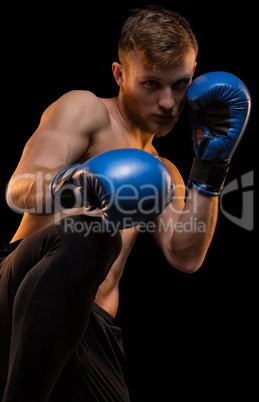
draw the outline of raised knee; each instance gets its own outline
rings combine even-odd
[[[111,266],[121,252],[122,245],[122,241],[120,233],[107,230],[101,218],[91,217],[83,215],[77,215],[79,216],[65,218],[60,224],[59,231],[60,231],[61,241],[60,246],[64,249],[64,254],[68,255],[75,254],[77,263],[81,261],[89,266],[95,266],[94,272],[105,269]]]

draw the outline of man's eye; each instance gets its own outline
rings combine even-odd
[[[158,86],[158,83],[156,81],[150,80],[145,82],[144,81],[144,86],[147,88],[151,89],[152,87],[152,89]]]
[[[189,86],[190,80],[180,80],[176,83],[175,83],[174,87],[181,90],[181,89],[185,89]]]

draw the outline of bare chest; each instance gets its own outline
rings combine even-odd
[[[75,162],[80,163],[84,163],[89,159],[97,155],[113,150],[117,149],[130,148],[138,148],[137,144],[129,136],[124,129],[115,119],[111,118],[111,124],[103,130],[97,133],[95,133],[89,144],[88,148],[78,161]]]

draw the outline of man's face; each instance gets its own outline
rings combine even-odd
[[[170,63],[161,70],[155,70],[144,65],[140,60],[136,52],[132,52],[126,71],[124,73],[124,81],[121,87],[124,109],[132,123],[143,131],[156,136],[163,136],[172,130],[177,121],[185,103],[185,94],[188,87],[191,83],[196,64],[194,51],[191,51],[182,58],[181,62],[174,62]]]

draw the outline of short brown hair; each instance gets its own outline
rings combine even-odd
[[[121,64],[126,64],[130,53],[133,50],[141,53],[144,64],[157,69],[161,68],[170,62],[179,60],[189,51],[193,48],[197,56],[198,50],[198,44],[195,36],[188,22],[182,16],[177,13],[167,10],[160,6],[149,6],[144,9],[133,9],[131,15],[126,21],[123,26],[119,42],[119,46],[118,50],[119,58]]]

